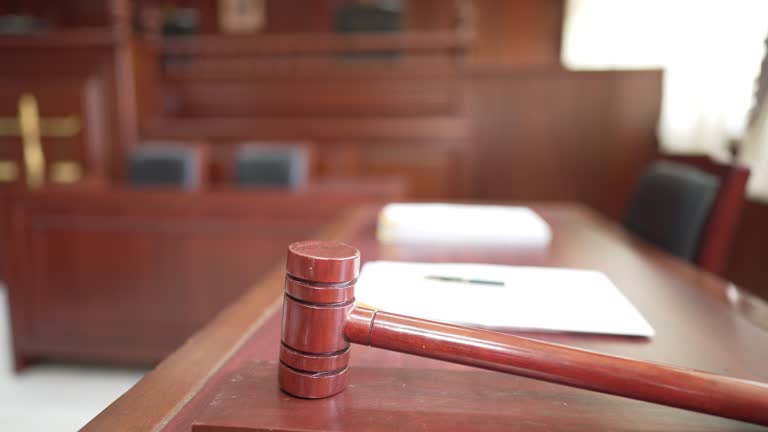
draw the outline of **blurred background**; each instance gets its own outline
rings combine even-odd
[[[759,296],[768,298],[768,118],[767,1],[545,0],[1,0],[0,9],[0,274],[5,286],[0,307],[0,367],[0,428],[7,430],[70,430],[84,424],[140,377],[144,370],[61,366],[68,363],[149,367],[163,358],[282,259],[287,244],[310,236],[350,207],[400,200],[565,201],[583,203],[622,224],[639,183],[655,160],[678,161],[716,174],[729,195],[712,206],[725,209],[727,223],[705,232],[714,237],[714,247],[675,254]]]

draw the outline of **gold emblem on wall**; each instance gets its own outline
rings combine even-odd
[[[69,138],[79,135],[81,128],[81,120],[75,115],[52,118],[40,118],[36,96],[25,92],[18,101],[18,118],[0,118],[0,136],[9,137],[20,137],[23,145],[23,162],[26,173],[26,179],[28,187],[33,189],[41,187],[45,183],[46,173],[46,164],[41,138]],[[71,161],[54,163],[54,172],[53,181],[77,182],[82,172],[78,162]],[[16,180],[18,176],[18,168],[13,161],[0,161],[0,182],[11,182]],[[66,167],[62,176],[58,167],[62,163]]]
[[[265,0],[219,0],[219,27],[223,33],[240,34],[255,33],[264,29],[266,21],[266,7]]]

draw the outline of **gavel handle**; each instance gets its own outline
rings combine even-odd
[[[607,355],[511,335],[436,322],[359,307],[355,307],[348,316],[344,328],[344,335],[350,342],[512,374],[605,393],[764,425],[768,425],[768,384],[727,377],[695,370]]]

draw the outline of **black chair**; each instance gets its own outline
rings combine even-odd
[[[173,143],[147,143],[136,147],[130,152],[128,167],[128,182],[131,186],[142,187],[174,187],[189,190],[197,190],[203,186],[203,174],[205,163],[204,151],[199,146]]]
[[[393,32],[402,30],[403,26],[403,13],[401,9],[395,8],[389,8],[374,4],[367,4],[349,3],[340,7],[336,13],[336,30],[340,32]]]
[[[293,145],[280,145],[270,144],[266,145],[251,144],[241,146],[237,151],[235,157],[234,179],[236,184],[241,187],[282,187],[299,188],[306,184],[308,174],[308,164],[309,160],[308,153],[304,147]]]
[[[669,161],[659,161],[652,164],[642,175],[638,183],[625,216],[624,224],[626,228],[659,247],[677,256],[692,262],[696,260],[702,237],[720,189],[721,181],[718,176],[692,166]]]
[[[402,30],[404,21],[402,7],[387,7],[375,4],[363,4],[355,2],[348,2],[337,9],[335,27],[336,31],[344,33],[389,32],[397,32]],[[352,61],[375,60],[397,60],[400,56],[400,52],[396,50],[351,50],[340,54],[343,59]]]

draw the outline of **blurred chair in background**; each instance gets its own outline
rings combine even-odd
[[[241,145],[235,155],[234,180],[238,187],[283,187],[298,188],[304,186],[308,180],[309,162],[308,148],[298,145],[259,144],[254,143]]]
[[[139,145],[130,151],[128,166],[128,182],[131,186],[148,187],[172,187],[187,190],[197,190],[204,186],[207,163],[207,153],[204,146],[196,144],[151,142]]]
[[[403,10],[402,5],[393,4],[388,6],[371,2],[346,2],[340,6],[336,13],[336,30],[340,32],[388,32],[401,31],[403,28]]]
[[[643,174],[638,182],[625,216],[624,224],[629,230],[666,251],[694,263],[703,268],[716,274],[722,274],[726,266],[731,243],[743,209],[745,186],[750,172],[747,167],[721,164],[704,157],[676,157],[669,160],[655,162]]]

